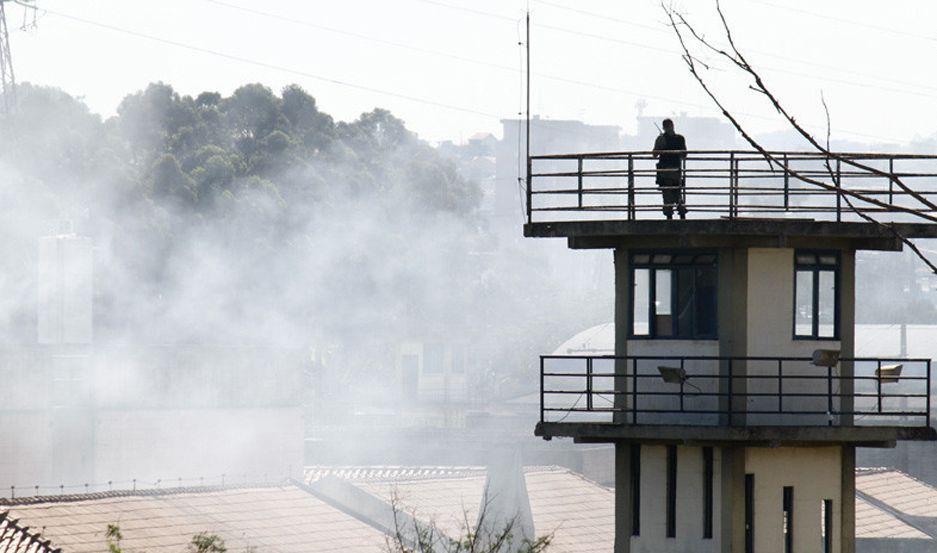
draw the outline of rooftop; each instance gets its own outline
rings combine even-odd
[[[46,553],[106,550],[105,531],[108,524],[119,524],[124,537],[121,545],[129,551],[184,551],[192,536],[202,531],[222,536],[229,550],[328,552],[335,551],[383,551],[385,533],[364,512],[319,495],[315,483],[335,478],[385,505],[395,491],[407,511],[458,529],[466,508],[478,510],[488,471],[482,467],[308,467],[305,482],[229,487],[208,486],[136,491],[121,491],[5,500],[0,509],[8,513],[0,522],[0,553]],[[572,471],[557,467],[524,467],[523,472],[537,534],[555,533],[550,551],[563,552],[611,551],[614,538],[614,490],[590,481]],[[858,469],[856,483],[857,537],[862,548],[913,546],[915,552],[935,545],[937,514],[937,489],[891,469]]]

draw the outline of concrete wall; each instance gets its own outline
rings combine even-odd
[[[714,376],[719,374],[720,366],[718,361],[705,360],[685,361],[683,367],[689,376],[689,385],[684,386],[683,407],[687,410],[717,410],[719,406],[719,398],[696,396],[694,386],[705,393],[717,393],[719,384],[718,379],[706,379],[705,375]],[[676,355],[697,356],[719,356],[719,342],[714,340],[628,340],[627,346],[628,356],[672,356]],[[638,393],[657,392],[679,393],[680,384],[666,383],[660,378],[658,367],[663,366],[676,368],[681,367],[679,361],[663,359],[649,359],[640,361],[628,367],[629,375],[635,366],[639,375],[649,375],[649,378],[638,379]],[[639,414],[637,423],[650,422],[656,424],[679,424],[710,425],[718,423],[718,415],[648,413],[643,415]],[[680,410],[680,395],[671,396],[644,396],[639,399],[638,409],[657,409]],[[626,397],[626,404],[631,407],[631,397]]]
[[[640,536],[631,537],[631,553],[699,553],[721,551],[721,539],[720,535],[721,517],[719,506],[721,502],[721,452],[719,448],[714,448],[714,482],[713,539],[703,539],[703,466],[702,447],[681,446],[677,447],[677,491],[676,538],[666,538],[666,447],[644,445],[641,452],[641,505]]]
[[[852,344],[853,325],[841,324],[840,332],[843,342],[831,340],[794,340],[793,335],[794,273],[794,249],[754,248],[748,250],[746,338],[748,356],[769,356],[810,357],[815,349],[833,349],[843,351],[843,356],[851,356],[851,350],[846,352],[842,344]],[[768,415],[748,415],[748,424],[822,424],[827,422],[824,415],[799,417],[795,419]],[[784,393],[814,393],[826,390],[826,381],[806,379],[784,379],[783,388]],[[791,397],[784,399],[784,410],[798,409],[816,411],[827,411],[827,398],[803,398]],[[843,285],[852,281],[851,252],[844,252],[838,292],[841,296],[840,304],[844,308],[851,298],[841,297],[852,287]],[[826,375],[826,369],[807,363],[784,362],[784,375]],[[777,362],[751,361],[743,369],[750,375],[776,376],[778,371]],[[777,380],[748,380],[748,392],[778,393]],[[776,398],[747,398],[748,410],[772,410],[778,407]],[[834,381],[834,394],[839,392],[839,383]],[[838,407],[840,401],[833,400]]]
[[[841,487],[842,449],[838,447],[801,448],[748,448],[745,452],[745,473],[755,474],[754,550],[758,552],[783,551],[782,512],[783,486],[794,486],[793,522],[795,551],[821,551],[821,503],[823,499],[833,499],[833,552],[840,552],[842,547],[840,536],[842,499]],[[744,504],[737,507],[744,509]],[[848,500],[853,501],[851,494]]]

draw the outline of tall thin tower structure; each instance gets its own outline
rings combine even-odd
[[[9,0],[0,0],[0,93],[2,93],[2,113],[8,113],[11,109],[15,102],[15,78],[9,42],[9,37],[5,6]]]

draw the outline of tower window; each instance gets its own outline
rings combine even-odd
[[[712,539],[713,535],[713,527],[714,491],[713,486],[714,482],[713,447],[702,447],[703,461],[703,539]]]
[[[640,508],[641,462],[641,445],[638,443],[632,443],[629,448],[630,462],[630,478],[632,507],[632,536],[640,536]]]
[[[749,473],[745,475],[744,486],[744,515],[745,525],[744,529],[745,533],[745,553],[754,553],[754,542],[755,520],[754,505],[755,507],[754,490],[754,474]]]
[[[666,467],[667,471],[666,482],[666,537],[671,538],[676,538],[676,500],[677,492],[676,488],[677,482],[677,447],[674,445],[667,445]]]
[[[782,526],[784,549],[784,553],[793,553],[793,487],[789,486],[783,487],[782,509],[783,517]]]
[[[837,339],[839,335],[839,304],[837,291],[839,278],[840,256],[837,252],[796,251],[795,257],[794,337],[805,339]]]
[[[717,279],[717,259],[714,253],[659,253],[636,253],[631,256],[632,311],[631,336],[638,338],[717,339],[716,311]]]

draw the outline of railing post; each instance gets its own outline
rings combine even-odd
[[[632,424],[637,424],[637,359],[632,357]]]
[[[527,222],[528,224],[532,223],[532,160],[528,155],[526,162],[527,173],[526,182],[526,200]]]
[[[789,165],[788,156],[786,153],[783,155],[784,175],[783,174],[784,182],[784,208],[786,212],[789,208]]]
[[[684,398],[685,384],[685,380],[681,380],[680,385],[680,393],[679,397],[680,411],[682,414],[684,411]],[[681,357],[680,364],[681,374],[685,374],[684,369],[685,359]]]
[[[635,194],[635,186],[634,163],[633,155],[629,153],[628,158],[628,214],[629,220],[634,220],[636,217]]]
[[[730,152],[730,163],[729,194],[729,218],[735,218],[737,211],[737,205],[736,207],[737,199],[736,192],[737,184],[736,180],[737,174],[736,167],[735,152]]]
[[[733,427],[733,406],[734,402],[733,387],[733,371],[732,360],[731,356],[728,360],[728,383],[727,387],[728,395],[728,425]]]
[[[587,356],[586,361],[586,405],[587,411],[593,411],[593,359]]]
[[[544,399],[545,395],[544,388],[545,381],[544,372],[544,359],[542,355],[540,358],[540,422],[543,423],[544,421]]]
[[[930,358],[927,361],[927,391],[924,395],[925,399],[925,405],[924,410],[927,411],[927,419],[926,426],[930,426]]]
[[[833,386],[832,382],[833,380],[832,371],[833,369],[831,365],[827,365],[827,394],[828,404],[827,406],[828,426],[833,426]]]
[[[894,182],[894,158],[890,156],[889,161],[889,204],[894,204],[893,194]]]
[[[583,206],[583,158],[580,154],[577,158],[578,168],[577,166],[578,194],[578,207],[581,209]]]
[[[837,222],[841,222],[842,202],[841,168],[841,160],[837,158],[836,163],[836,180],[835,184],[837,189],[837,212],[836,210],[837,218]]]
[[[877,411],[880,415],[882,412],[882,400],[881,377],[881,370],[882,364],[881,360],[878,360],[877,363],[876,379],[877,395]]]
[[[778,412],[779,414],[783,413],[782,403],[783,401],[783,370],[782,366],[783,362],[779,357],[778,362]]]

